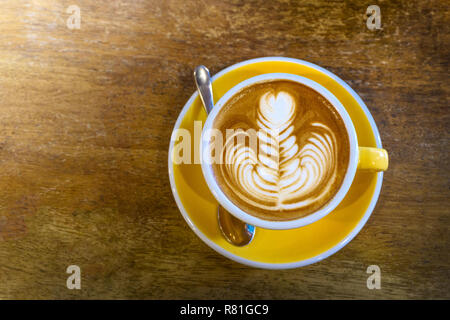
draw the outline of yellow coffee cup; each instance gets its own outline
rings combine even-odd
[[[212,168],[207,161],[202,161],[202,169],[204,177],[209,188],[216,199],[225,209],[239,219],[249,224],[263,228],[281,230],[298,228],[312,223],[326,216],[340,204],[349,190],[355,176],[357,170],[382,171],[386,170],[388,166],[388,155],[385,149],[360,146],[358,144],[356,131],[352,121],[344,106],[333,94],[320,84],[305,77],[286,73],[270,73],[260,75],[246,80],[240,83],[225,93],[217,103],[209,114],[205,123],[202,134],[202,145],[205,149],[200,153],[205,154],[212,154],[209,148],[213,145],[206,143],[212,140],[212,136],[213,132],[212,127],[214,120],[223,106],[238,92],[246,87],[262,81],[279,80],[287,80],[296,82],[309,87],[316,91],[328,100],[342,118],[349,138],[350,154],[348,167],[341,186],[333,197],[327,204],[316,211],[306,216],[294,220],[282,221],[265,220],[250,214],[241,209],[228,198],[219,186],[214,176]]]

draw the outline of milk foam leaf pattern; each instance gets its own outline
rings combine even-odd
[[[223,152],[224,165],[222,167],[222,173],[229,188],[243,200],[252,205],[259,208],[272,211],[287,210],[295,210],[309,205],[327,195],[328,191],[337,175],[337,144],[335,135],[326,125],[319,122],[306,123],[304,128],[295,128],[293,121],[299,115],[294,98],[288,93],[283,91],[276,93],[269,90],[260,97],[257,112],[257,131],[258,148],[251,148],[242,138],[248,138],[248,133],[244,130],[238,131],[227,139]],[[298,131],[301,131],[303,144],[299,144]]]

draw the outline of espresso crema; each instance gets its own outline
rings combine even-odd
[[[338,113],[328,100],[311,88],[289,80],[276,80],[258,83],[245,88],[232,97],[220,111],[213,123],[213,128],[219,130],[223,137],[223,148],[215,148],[217,161],[211,165],[216,180],[223,193],[237,206],[249,214],[266,220],[279,221],[293,220],[311,214],[327,204],[338,191],[343,181],[349,162],[349,138],[343,121]]]

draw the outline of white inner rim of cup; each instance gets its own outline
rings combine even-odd
[[[348,134],[350,149],[349,164],[341,186],[335,195],[325,206],[313,213],[301,218],[285,221],[278,221],[264,220],[247,213],[237,206],[225,195],[216,182],[211,165],[202,161],[202,169],[204,177],[210,190],[218,202],[233,215],[245,222],[256,226],[268,229],[291,229],[301,227],[314,222],[324,217],[337,207],[347,193],[355,176],[358,160],[358,146],[356,132],[350,117],[344,107],[336,97],[329,91],[319,84],[307,78],[291,74],[283,73],[271,73],[257,76],[246,80],[240,83],[228,91],[215,105],[213,109],[207,118],[202,132],[202,146],[201,155],[205,152],[209,155],[209,143],[203,143],[203,141],[210,141],[211,128],[215,118],[223,106],[237,93],[246,87],[259,82],[278,80],[290,80],[307,86],[319,93],[331,103],[343,120]]]

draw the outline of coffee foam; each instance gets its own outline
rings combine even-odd
[[[227,125],[234,129],[243,129],[228,137],[222,155],[225,163],[213,165],[214,174],[221,188],[231,201],[248,213],[265,219],[278,220],[288,220],[309,214],[327,203],[336,192],[342,181],[348,162],[349,154],[348,137],[342,120],[326,99],[308,87],[289,81],[272,81],[247,88],[233,99],[221,111],[215,121],[214,127],[224,131]],[[258,148],[250,147],[242,137],[249,137],[246,132],[249,128],[257,130]]]

